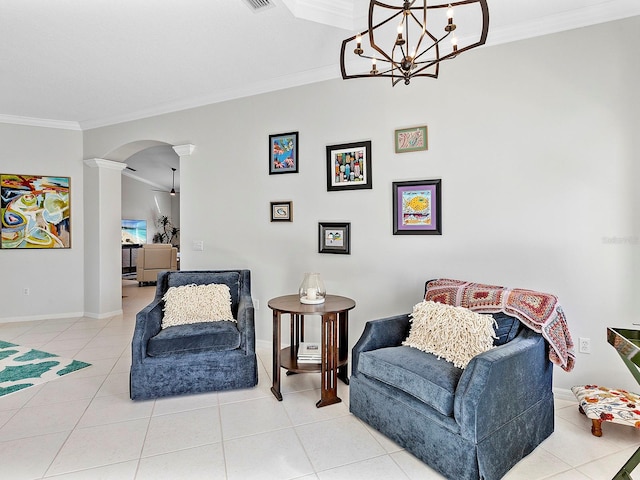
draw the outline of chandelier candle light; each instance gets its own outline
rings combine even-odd
[[[319,273],[306,273],[299,289],[299,294],[300,302],[304,304],[320,304],[325,302],[326,290]]]
[[[440,3],[423,0],[403,0],[400,5],[392,5],[375,0],[371,0],[369,6],[368,29],[343,41],[340,56],[342,79],[376,77],[384,77],[391,78],[393,86],[403,80],[406,85],[410,84],[411,78],[420,76],[438,78],[440,61],[454,58],[461,53],[484,44],[488,35],[489,17],[487,0],[467,0]],[[347,73],[347,66],[361,72],[369,69],[368,73]],[[346,54],[352,47],[354,55],[347,61]],[[368,41],[368,49],[362,48],[365,41]],[[442,43],[446,38],[450,38],[450,44]],[[455,23],[454,19],[460,19],[460,25]],[[479,33],[477,25],[481,24],[481,29]]]

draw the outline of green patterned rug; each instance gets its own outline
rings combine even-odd
[[[10,394],[35,385],[40,384],[87,367],[91,364],[71,359],[62,358],[57,355],[13,344],[8,342],[0,341],[0,397]]]

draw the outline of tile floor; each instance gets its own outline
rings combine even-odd
[[[339,382],[343,403],[317,409],[314,402],[319,398],[319,376],[310,374],[283,378],[283,402],[276,401],[270,392],[270,347],[265,343],[259,350],[259,384],[255,389],[133,402],[128,398],[128,373],[130,362],[130,342],[135,316],[153,297],[154,287],[139,288],[136,282],[123,281],[123,315],[103,320],[83,318],[0,324],[0,339],[91,362],[92,367],[44,384],[0,398],[0,478],[9,480],[50,478],[75,480],[116,479],[302,479],[307,480],[442,479],[437,473],[351,415],[348,410],[348,388]],[[590,421],[578,413],[575,402],[559,399],[556,403],[556,429],[554,434],[505,476],[505,480],[557,480],[610,479],[640,444],[640,433],[628,427],[606,424],[602,438],[593,437],[589,431]]]

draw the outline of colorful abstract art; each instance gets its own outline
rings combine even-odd
[[[327,162],[327,190],[332,191],[362,189],[372,189],[371,160],[371,141],[365,141],[346,144],[326,146]]]
[[[63,358],[53,354],[3,341],[0,341],[0,397],[22,390],[29,387],[49,381],[90,366],[92,364],[76,360]]]
[[[282,134],[273,135],[269,135],[270,162],[269,171],[270,174],[290,173],[298,173],[298,132],[291,132]]]
[[[71,248],[70,215],[70,177],[0,174],[1,218],[1,249],[44,248]]]
[[[428,149],[427,136],[427,126],[421,126],[419,127],[415,127],[397,130],[395,132],[395,152],[398,153],[421,151]]]

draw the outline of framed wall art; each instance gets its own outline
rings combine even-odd
[[[282,202],[271,202],[271,222],[281,221],[286,222],[293,222],[292,205],[292,201],[284,201]]]
[[[327,165],[327,191],[333,191],[363,189],[372,189],[371,152],[371,141],[365,141],[352,143],[328,146],[326,147]]]
[[[319,253],[350,254],[350,223],[341,223],[331,222],[329,223],[319,222]]]
[[[9,174],[0,174],[1,225],[0,232],[1,238],[0,249],[40,249],[71,248],[70,203],[70,177]]]
[[[269,174],[298,173],[298,150],[299,146],[298,139],[298,132],[269,135]]]
[[[428,145],[427,126],[419,126],[408,128],[395,130],[395,153],[403,153],[408,152],[423,151],[428,149]]]
[[[436,235],[442,235],[441,179],[427,180],[393,182],[392,186],[393,194],[393,235],[399,235],[427,234]]]

